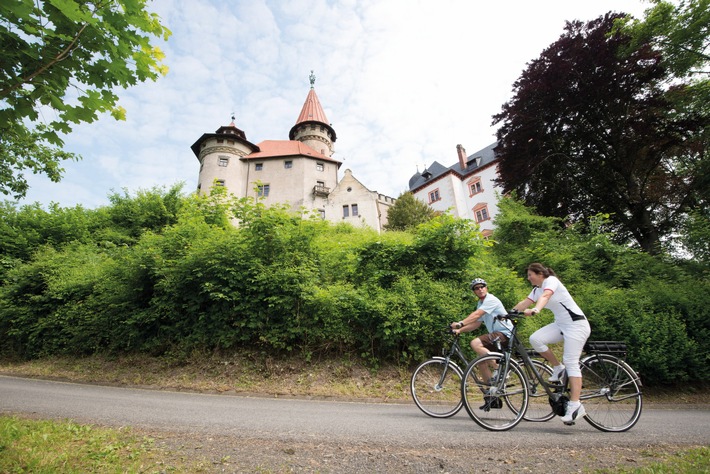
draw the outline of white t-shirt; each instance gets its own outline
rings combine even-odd
[[[546,289],[553,292],[546,306],[549,309],[553,312],[556,323],[564,324],[586,319],[586,317],[583,312],[575,302],[566,288],[556,276],[550,276],[544,280],[539,288],[535,287],[527,297],[535,303]]]

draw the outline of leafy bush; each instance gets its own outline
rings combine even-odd
[[[679,264],[667,258],[653,257],[615,244],[605,232],[603,216],[585,226],[562,229],[556,220],[532,215],[528,209],[504,200],[494,241],[484,240],[474,223],[442,214],[410,231],[378,233],[295,215],[278,206],[267,209],[256,201],[229,198],[217,190],[212,196],[179,196],[154,190],[136,197],[122,196],[114,208],[92,211],[30,208],[16,213],[6,206],[2,211],[13,219],[0,223],[0,236],[12,236],[12,226],[23,219],[36,246],[33,253],[19,254],[8,244],[0,255],[6,263],[0,288],[0,333],[3,355],[33,358],[45,355],[140,352],[171,355],[178,361],[195,352],[242,349],[307,358],[355,355],[376,366],[386,361],[410,365],[440,351],[444,332],[449,322],[461,320],[475,308],[476,301],[469,288],[470,279],[482,276],[507,308],[513,306],[531,291],[523,271],[531,261],[540,261],[554,268],[590,319],[593,340],[623,340],[629,345],[629,361],[650,385],[682,380],[699,381],[708,379],[709,334],[707,305],[702,295],[710,294],[707,269],[701,264]],[[548,310],[520,323],[522,340],[553,318]],[[87,225],[47,227],[36,215],[49,216],[46,222],[82,222]]]

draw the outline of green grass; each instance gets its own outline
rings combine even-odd
[[[211,472],[211,463],[158,447],[153,439],[137,435],[131,429],[109,429],[77,424],[69,421],[32,420],[18,417],[0,416],[0,473],[31,473],[35,474],[54,473],[188,473]],[[710,447],[691,447],[670,451],[645,452],[649,463],[642,467],[632,468],[617,467],[613,469],[591,470],[598,474],[647,474],[710,473]]]
[[[651,463],[645,466],[636,468],[622,468],[618,467],[613,469],[596,470],[595,472],[601,474],[671,474],[686,473],[690,474],[703,473],[710,473],[710,447],[685,448],[677,451],[671,454],[661,455],[662,459]],[[649,455],[657,457],[659,455],[651,454]]]
[[[193,460],[182,460],[173,456],[170,452],[156,448],[153,439],[137,436],[128,429],[108,429],[76,424],[70,421],[50,421],[25,419],[16,417],[0,416],[0,473],[31,473],[35,474],[52,473],[134,473],[201,472],[200,463]],[[164,459],[173,459],[169,464]]]

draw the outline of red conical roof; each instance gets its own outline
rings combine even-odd
[[[308,94],[300,114],[296,122],[296,124],[313,121],[322,123],[326,125],[330,125],[314,89],[312,87]]]

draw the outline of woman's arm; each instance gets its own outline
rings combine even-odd
[[[522,312],[532,304],[534,303],[531,299],[526,297],[526,298],[514,306],[513,309],[519,312]]]
[[[553,294],[552,290],[545,289],[542,294],[532,309],[525,309],[524,314],[527,315],[534,315],[540,312],[546,305]]]

